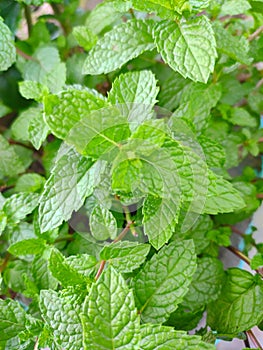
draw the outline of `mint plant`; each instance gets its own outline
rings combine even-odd
[[[245,235],[237,225],[252,216],[261,203],[263,183],[260,173],[263,134],[260,119],[263,109],[262,67],[263,49],[263,2],[251,0],[161,0],[105,0],[90,11],[85,10],[84,1],[3,0],[0,5],[0,68],[2,72],[0,79],[0,233],[1,237],[0,284],[0,349],[41,349],[82,350],[131,349],[151,350],[158,349],[215,349],[216,340],[243,339],[245,348],[262,347],[252,331],[253,326],[263,327],[263,244],[255,241],[253,233]],[[250,265],[252,273],[239,267],[223,268],[220,252],[225,250]],[[252,247],[257,251],[251,260],[248,256]],[[238,247],[238,240],[243,240],[243,252]]]

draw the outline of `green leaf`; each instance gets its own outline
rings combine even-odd
[[[79,45],[83,47],[84,49],[88,51],[89,50],[95,45],[97,41],[97,37],[88,27],[84,26],[78,26],[73,28],[73,34]]]
[[[150,245],[146,244],[139,244],[136,242],[132,242],[125,241],[119,242],[104,247],[100,253],[101,260],[105,260],[121,273],[127,273],[131,272],[136,269],[143,264],[148,254],[150,249]]]
[[[222,5],[220,14],[223,15],[228,15],[232,16],[240,14],[242,14],[248,11],[251,7],[250,3],[246,0],[239,0],[238,2],[234,0],[227,0]]]
[[[0,331],[1,333],[0,346],[2,350],[1,343],[13,338],[17,336],[18,334],[26,329],[25,323],[26,321],[26,314],[18,302],[10,299],[0,299]]]
[[[91,232],[94,238],[98,240],[105,240],[109,238],[113,239],[116,238],[117,234],[117,223],[115,218],[111,212],[106,208],[102,205],[98,205],[96,206],[95,206],[90,216],[90,226]]]
[[[11,32],[7,25],[4,24],[3,21],[2,17],[0,17],[0,49],[1,55],[0,68],[1,72],[6,70],[15,62],[16,58],[16,52],[14,43],[11,34]]]
[[[176,126],[176,118],[180,117],[193,122],[195,128],[199,131],[203,130],[207,125],[210,118],[211,110],[213,108],[216,106],[221,96],[221,86],[212,84],[211,85],[197,84],[191,84],[188,88],[184,90],[181,96],[179,108],[176,110],[171,118],[170,123],[174,120]]]
[[[7,217],[8,223],[9,224],[15,224],[21,221],[36,208],[39,202],[39,195],[35,193],[28,193],[20,192],[22,193],[15,194],[8,198],[5,202],[3,208],[3,210]]]
[[[136,0],[132,0],[132,6],[136,9],[140,11],[149,12],[151,13],[154,12],[159,16],[163,18],[174,19],[178,17],[178,14],[182,14],[184,12],[189,12],[191,8],[188,0],[149,0],[142,1]]]
[[[194,245],[192,241],[185,241],[183,242],[173,242],[164,247],[147,262],[134,279],[132,283],[135,296],[136,304],[141,314],[141,318],[143,322],[162,323],[167,320],[169,314],[176,310],[178,304],[180,303],[187,292],[196,268],[196,259],[194,251]]]
[[[75,268],[73,264],[68,262],[64,256],[58,250],[54,248],[51,252],[49,259],[49,263],[48,265],[49,269],[53,276],[54,277],[65,287],[70,286],[85,284],[87,285],[90,281],[90,279],[86,276],[78,272],[77,268]]]
[[[230,122],[236,125],[252,127],[250,128],[256,128],[258,124],[257,119],[253,116],[247,111],[243,108],[235,108],[231,109],[231,115]]]
[[[31,254],[41,254],[46,248],[45,240],[36,236],[32,225],[25,222],[21,222],[13,231],[10,240],[10,245],[8,251],[12,254],[16,256]]]
[[[154,45],[152,36],[152,32],[154,21],[150,20],[140,20],[134,19],[114,27],[113,29],[105,34],[103,38],[99,39],[96,45],[90,51],[83,67],[83,74],[91,74],[96,75],[104,73],[108,73],[117,69],[124,65],[125,63],[141,54],[145,51],[154,49]]]
[[[173,69],[181,74],[185,78],[189,78],[194,81],[198,81],[207,83],[209,77],[214,68],[215,60],[217,56],[216,49],[216,44],[212,27],[206,16],[202,16],[198,18],[177,24],[176,22],[168,21],[159,22],[154,29],[154,35],[157,48],[165,62]]]
[[[127,116],[132,128],[134,129],[142,122],[150,116],[153,107],[157,101],[156,99],[159,89],[157,86],[157,82],[154,75],[149,71],[144,70],[139,72],[131,72],[123,74],[114,80],[112,88],[109,93],[108,100],[113,104],[118,106],[123,115]]]
[[[97,96],[96,96],[89,90],[84,88],[79,90],[76,86],[72,86],[66,90],[61,92],[57,95],[50,95],[44,98],[44,102],[45,120],[50,129],[54,135],[62,139],[66,138],[68,134],[74,125],[78,123],[83,117],[85,115],[91,111],[105,107],[106,105],[105,101]]]
[[[28,133],[29,139],[33,145],[37,150],[39,150],[42,144],[48,136],[49,130],[48,126],[45,124],[43,116],[43,112],[42,112],[37,115],[30,121],[28,129]]]
[[[0,177],[7,176],[13,176],[23,172],[25,168],[20,158],[17,154],[14,147],[9,145],[8,141],[1,135],[0,136],[0,155],[1,153],[0,162]]]
[[[121,115],[119,110],[115,107],[109,107],[88,113],[72,128],[66,140],[67,143],[71,144],[82,154],[87,155],[95,159],[99,159],[102,155],[104,158],[111,157],[111,151],[120,147],[120,142],[126,140],[130,135],[129,125],[127,119]]]
[[[94,163],[90,159],[81,157],[72,149],[65,148],[58,157],[55,165],[49,178],[45,184],[43,193],[40,199],[39,214],[39,223],[41,232],[45,232],[59,226],[62,222],[70,219],[73,211],[77,211],[82,205],[85,198],[89,195],[88,191],[89,183],[89,175],[88,171]]]
[[[95,34],[99,34],[103,29],[110,25],[114,22],[121,18],[124,13],[129,11],[132,6],[131,1],[108,0],[101,3],[98,3],[96,7],[92,10],[87,19],[86,24]]]
[[[230,32],[217,22],[216,21],[213,25],[216,41],[218,51],[229,56],[229,57],[238,62],[248,65],[251,63],[251,59],[249,56],[249,44],[246,38],[242,36],[232,36]]]
[[[18,179],[15,186],[15,191],[18,192],[40,192],[44,186],[45,180],[41,175],[34,173],[27,173],[29,174],[24,174],[18,178]]]
[[[223,286],[222,292],[218,299],[209,305],[208,310],[208,323],[211,328],[219,333],[226,334],[236,334],[252,328],[252,327],[256,325],[262,320],[263,308],[263,282],[258,276],[254,276],[248,272],[237,268],[232,268],[226,271],[226,280]]]
[[[7,218],[5,214],[1,209],[0,211],[0,235],[2,234],[6,227],[7,223]]]
[[[212,180],[209,186],[207,195],[204,210],[203,208],[203,213],[211,214],[214,215],[220,213],[226,213],[235,211],[244,208],[245,204],[244,200],[243,200],[239,191],[235,189],[231,183],[218,176],[215,177],[215,174],[212,174]]]
[[[84,334],[84,350],[92,349],[96,350],[105,349],[119,349],[132,350],[139,349],[139,317],[135,305],[132,291],[129,290],[122,276],[115,271],[112,267],[109,267],[101,276],[97,282],[92,287],[90,293],[85,302],[82,317],[81,315]]]
[[[22,96],[27,99],[33,99],[40,102],[41,100],[42,102],[43,97],[49,93],[49,91],[47,87],[35,81],[31,81],[27,80],[25,81],[19,82],[19,91]]]
[[[86,254],[79,254],[75,256],[73,255],[66,258],[66,263],[72,268],[82,275],[88,277],[93,273],[98,262],[96,258],[93,256]]]
[[[59,294],[54,291],[50,290],[42,290],[40,294],[40,308],[44,319],[46,324],[52,329],[55,341],[55,343],[65,350],[79,350],[83,349],[82,342],[82,330],[80,318],[80,314],[82,307],[79,303],[76,297],[65,296]]]
[[[31,272],[33,280],[35,284],[39,291],[43,289],[56,289],[58,285],[58,281],[52,275],[48,268],[48,263],[46,259],[45,259],[41,256],[35,256],[35,258],[32,263],[31,266]]]
[[[141,340],[140,344],[141,350],[154,350],[158,349],[173,350],[197,350],[216,350],[214,345],[203,342],[199,336],[191,336],[184,332],[180,331],[176,331],[171,327],[162,326],[160,325],[146,324],[141,326]]]
[[[205,257],[197,259],[197,269],[193,277],[193,280],[189,288],[188,292],[184,298],[182,305],[187,309],[194,311],[199,309],[211,302],[216,300],[218,297],[220,295],[224,280],[224,272],[222,263],[217,259],[209,257]]]
[[[251,258],[251,262],[250,265],[251,269],[255,270],[263,266],[263,254],[259,253],[255,254],[257,255],[254,255],[252,259]]]
[[[66,81],[66,68],[65,63],[62,63],[60,59],[58,49],[53,46],[43,45],[39,46],[33,55],[33,59],[26,62],[24,66],[23,73],[24,80],[34,81],[43,85],[47,87],[51,92],[55,93],[60,91],[64,85]]]
[[[198,141],[202,147],[203,150],[205,155],[207,164],[211,168],[219,168],[223,166],[225,162],[226,154],[225,156],[225,151],[223,147],[220,143],[202,135],[202,136],[198,137]]]

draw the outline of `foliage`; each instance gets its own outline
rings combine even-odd
[[[262,41],[263,21],[262,1],[202,0],[106,0],[91,11],[85,11],[78,0],[43,1],[39,0],[2,0],[0,6],[0,131],[0,255],[0,349],[35,349],[40,348],[77,350],[136,349],[215,349],[215,339],[241,337],[254,326],[261,326],[263,321],[262,244],[257,244],[251,235],[243,236],[245,245],[243,254],[230,244],[235,234],[243,235],[234,225],[250,217],[259,206],[262,198],[263,181],[254,170],[263,150],[260,116],[263,112]],[[256,271],[254,275],[237,267],[224,270],[218,254],[221,247],[229,250],[248,263]],[[187,332],[195,328],[205,314],[206,326],[191,336]],[[251,261],[246,257],[252,246],[258,251]]]

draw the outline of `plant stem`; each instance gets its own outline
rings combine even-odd
[[[134,237],[138,237],[138,235],[135,228],[134,223],[131,217],[129,209],[125,206],[123,206],[124,214],[125,212],[125,217],[127,224],[130,223],[130,228],[131,232]]]
[[[130,229],[130,225],[133,223],[128,221],[126,226],[120,234],[113,242],[114,243],[116,243],[122,240],[127,233]],[[99,267],[98,271],[95,277],[95,280],[99,280],[98,279],[102,273],[106,264],[106,261],[104,260],[102,260]]]
[[[2,185],[4,186],[0,186],[0,192],[3,193],[9,190],[10,189],[14,188],[14,185],[9,185],[11,186]]]
[[[0,273],[2,273],[5,269],[11,256],[10,252],[9,254],[8,252],[5,257],[1,266],[0,267]]]
[[[256,337],[252,331],[253,330],[249,330],[245,332],[248,334],[246,335],[250,335],[249,336],[255,345],[255,346],[261,350],[263,350],[263,349],[262,345],[261,345]]]
[[[246,340],[245,338],[244,342],[246,348],[251,348],[250,345],[247,332],[246,333]]]
[[[69,241],[69,242],[74,240],[73,236],[72,235],[68,235],[68,236],[61,237],[56,239],[54,243],[64,242],[65,241]]]
[[[22,57],[28,60],[36,61],[38,60],[33,57],[25,53],[18,48],[16,48],[16,53]]]
[[[256,31],[249,36],[248,40],[251,41],[255,39],[260,35],[263,30],[263,25],[259,27],[259,29],[258,27]]]
[[[29,5],[24,5],[24,11],[27,24],[28,32],[28,36],[30,36],[32,29],[33,24],[32,20],[31,9]]]
[[[38,350],[38,348],[39,340],[37,336],[36,341],[34,346],[34,350]]]
[[[236,248],[232,246],[228,246],[227,249],[233,253],[242,260],[250,266],[251,260],[249,258]]]

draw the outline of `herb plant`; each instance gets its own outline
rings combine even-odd
[[[90,12],[79,1],[3,0],[0,4],[0,110],[1,124],[0,147],[0,218],[1,250],[0,349],[56,349],[73,350],[140,349],[145,350],[164,349],[215,349],[215,339],[244,339],[246,349],[252,346],[261,347],[250,328],[263,326],[262,244],[256,243],[251,234],[245,236],[235,225],[251,217],[258,207],[262,198],[263,182],[258,172],[263,133],[260,127],[260,115],[263,110],[263,36],[263,0],[106,0]],[[224,269],[218,252],[227,249],[250,265],[254,274],[237,267]],[[244,252],[240,251],[235,243],[238,236],[244,239]],[[189,335],[189,331],[195,329],[202,318],[205,325]],[[257,254],[250,260],[247,255],[253,246]]]

